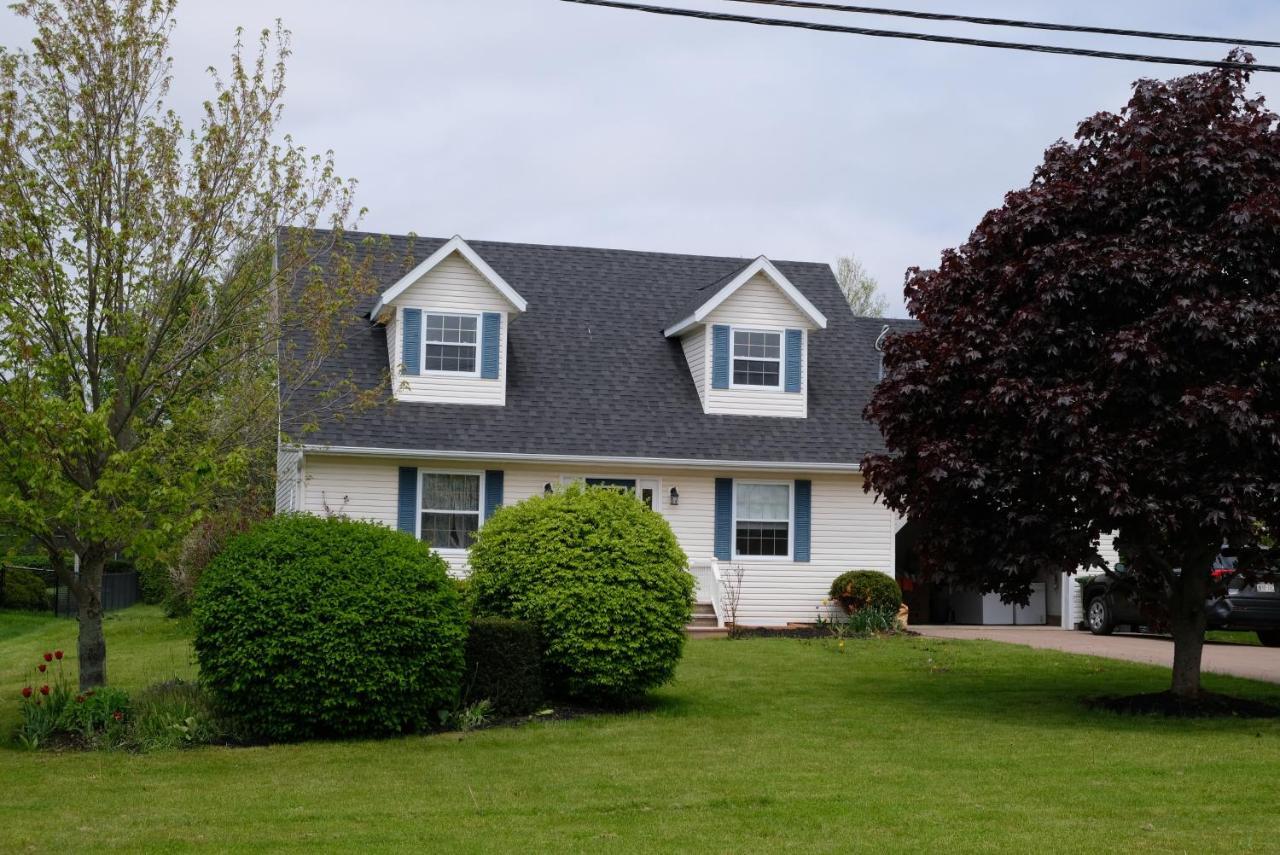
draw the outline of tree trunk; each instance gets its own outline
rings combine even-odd
[[[1201,665],[1206,625],[1205,604],[1212,565],[1212,561],[1204,567],[1199,562],[1191,566],[1185,566],[1179,578],[1177,588],[1170,597],[1171,629],[1174,641],[1174,652],[1171,691],[1177,697],[1189,700],[1197,698],[1201,692]]]
[[[93,555],[82,558],[80,569],[80,589],[77,593],[79,632],[78,645],[79,687],[82,692],[106,684],[106,644],[103,629],[103,611],[102,598],[105,557],[101,555]]]

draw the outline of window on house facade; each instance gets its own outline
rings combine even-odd
[[[735,552],[739,556],[787,557],[790,550],[791,486],[785,483],[756,483],[735,481]]]
[[[775,331],[733,330],[733,386],[773,388],[780,387],[781,367],[781,333]]]
[[[434,313],[427,313],[425,319],[424,342],[424,367],[426,371],[461,373],[476,373],[477,367],[478,318],[473,315],[457,315]]]
[[[435,549],[465,549],[471,545],[481,522],[481,478],[478,474],[423,473],[420,493],[422,497],[420,538]]]

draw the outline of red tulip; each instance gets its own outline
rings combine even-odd
[[[22,698],[30,698],[32,694],[32,688],[28,686],[22,689]]]
[[[84,703],[86,699],[84,695],[77,695],[75,699],[76,703]]]
[[[42,673],[46,671],[47,667],[47,665],[43,663],[42,663],[38,665],[38,670]]]
[[[53,657],[53,653],[47,652],[43,654],[44,661],[48,662],[52,661]]]
[[[118,722],[122,721],[124,717],[123,712],[118,710],[113,713],[113,718]]]
[[[62,650],[54,650],[54,658],[60,660],[62,659],[64,655]]]
[[[41,686],[40,691],[42,695],[48,695],[50,691],[50,687],[46,684]]]

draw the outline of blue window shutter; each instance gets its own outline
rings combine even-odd
[[[712,388],[717,389],[728,389],[730,373],[730,328],[726,325],[713,325],[712,330]]]
[[[503,502],[504,470],[486,470],[484,484],[485,504],[483,521],[488,520]]]
[[[797,562],[810,562],[811,527],[812,512],[811,505],[811,480],[795,480],[794,485],[794,519],[793,560]]]
[[[397,529],[415,536],[417,529],[418,505],[418,469],[414,467],[399,467],[399,486],[397,522]]]
[[[785,391],[789,393],[799,393],[801,389],[802,349],[802,331],[797,329],[786,329],[785,334]]]
[[[499,375],[499,357],[502,315],[495,312],[485,312],[482,319],[481,356],[481,378],[486,379],[497,379]]]
[[[722,560],[728,560],[732,558],[732,526],[733,479],[727,478],[716,478],[715,483],[714,538],[714,553],[716,558]]]
[[[421,345],[422,317],[422,310],[414,308],[403,309],[402,360],[405,374],[412,375],[420,375],[422,349]]]

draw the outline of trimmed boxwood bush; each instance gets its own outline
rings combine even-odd
[[[830,591],[830,597],[839,602],[846,612],[852,614],[868,607],[886,611],[896,614],[902,603],[901,589],[894,578],[878,571],[870,570],[853,570],[842,574],[833,581]]]
[[[254,738],[281,741],[321,736],[363,736],[393,734],[418,729],[435,720],[431,714],[456,703],[462,673],[466,626],[458,595],[446,575],[445,561],[411,536],[371,523],[303,515],[284,515],[263,522],[231,540],[205,569],[194,606],[195,649],[203,678],[221,712]]]
[[[40,575],[29,570],[9,566],[4,572],[4,586],[0,593],[0,606],[19,610],[42,611],[51,609],[51,602],[45,582]]]
[[[693,578],[687,571],[687,560],[665,519],[629,494],[606,488],[572,485],[549,496],[538,496],[499,510],[484,526],[470,552],[470,593],[476,614],[512,617],[530,621],[538,628],[545,646],[545,674],[553,691],[587,700],[613,702],[633,698],[670,680],[681,655],[692,605]]]
[[[466,668],[463,680],[463,697],[469,703],[487,699],[492,703],[495,711],[502,715],[524,715],[537,711],[544,699],[541,642],[537,629],[529,622],[497,617],[482,617],[471,621],[466,648]]]

